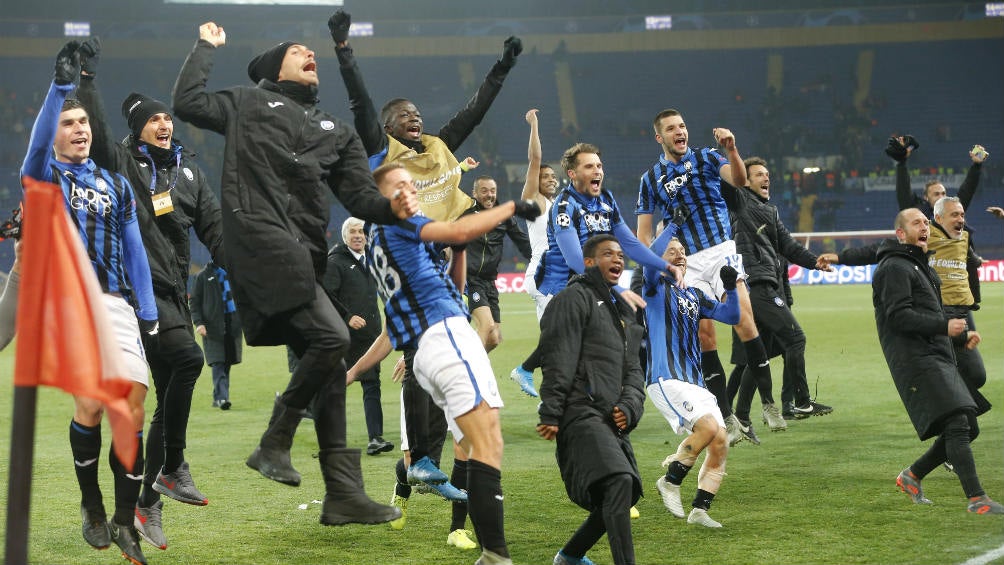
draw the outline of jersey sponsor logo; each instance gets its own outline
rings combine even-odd
[[[583,220],[587,230],[590,233],[595,233],[599,232],[608,233],[612,231],[610,218],[608,214],[603,212],[592,212],[583,215]]]
[[[328,131],[333,130],[335,126],[335,125],[332,121],[328,120],[321,120],[320,125],[321,129]]]
[[[689,174],[683,174],[685,175],[678,176],[666,182],[662,182],[665,178],[665,176],[660,177],[660,182],[669,200],[672,200],[675,196],[679,189],[686,185],[689,178]],[[689,167],[690,163],[688,161],[687,166]]]
[[[112,213],[112,201],[111,197],[107,192],[107,184],[104,180],[99,178],[97,184],[97,190],[92,188],[78,185],[74,183],[71,188],[70,201],[71,208],[88,212],[96,215],[107,216]]]
[[[697,302],[684,293],[676,293],[676,297],[678,310],[683,316],[690,320],[697,320],[699,317],[699,306]]]

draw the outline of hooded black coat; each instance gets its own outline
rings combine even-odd
[[[330,214],[329,192],[335,195],[351,215],[370,222],[386,224],[397,222],[388,199],[379,194],[358,135],[349,125],[316,107],[316,99],[300,85],[279,84],[263,79],[256,87],[238,86],[215,92],[206,91],[215,46],[200,38],[185,61],[174,88],[173,104],[176,117],[226,136],[221,188],[224,236],[227,247],[226,270],[230,275],[247,342],[251,345],[273,345],[285,343],[285,336],[271,329],[270,318],[305,305],[316,298],[316,287],[321,283],[327,260],[326,232]]]
[[[887,240],[878,250],[879,262],[873,277],[873,302],[879,340],[896,387],[920,440],[940,435],[945,416],[958,412],[977,413],[977,405],[957,370],[952,345],[948,336],[948,324],[943,314],[938,276],[928,265],[927,256],[920,247]]]
[[[612,299],[611,288],[603,279],[598,269],[593,267],[571,279],[567,287],[552,299],[541,320],[540,346],[543,377],[540,391],[541,403],[538,409],[541,424],[559,426],[556,457],[569,498],[584,509],[591,510],[596,506],[589,489],[598,481],[615,474],[628,473],[634,480],[632,504],[641,496],[641,481],[629,435],[641,419],[644,402],[644,375],[640,367],[639,354],[643,331],[627,304]],[[614,425],[612,413],[615,405],[627,416],[627,430],[621,431]]]

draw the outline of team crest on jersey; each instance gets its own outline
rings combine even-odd
[[[612,231],[609,215],[599,212],[594,212],[592,213],[584,214],[583,218],[586,228],[589,233],[606,232],[608,233]]]
[[[686,161],[684,164],[684,166],[685,170],[689,172],[691,171],[693,167],[691,162],[690,161]]]
[[[99,191],[103,192],[107,192],[108,186],[105,180],[101,177],[97,177],[95,182],[95,186]]]
[[[190,168],[186,167],[183,167],[183,172],[188,180],[191,181],[189,182],[194,181],[194,175]]]
[[[776,296],[775,298],[774,296],[774,302],[777,307],[784,307],[785,303],[784,302],[781,298]]]
[[[321,120],[320,125],[321,129],[328,131],[333,130],[335,126],[333,122],[329,120]]]
[[[558,226],[563,228],[571,226],[571,220],[570,216],[566,213],[562,212],[562,213],[558,214],[555,221]]]
[[[693,412],[694,409],[692,404],[688,401],[684,401],[683,404],[683,408],[688,412]]]
[[[472,295],[472,300],[475,302],[480,302],[481,300],[481,296],[479,292],[475,291]]]

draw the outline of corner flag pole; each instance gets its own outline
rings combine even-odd
[[[11,438],[7,520],[5,555],[5,564],[24,564],[28,562],[28,546],[33,457],[37,402],[37,386],[15,386],[13,400],[14,405]]]

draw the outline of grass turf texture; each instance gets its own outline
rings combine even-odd
[[[638,563],[875,563],[932,564],[959,563],[1002,545],[1004,518],[970,515],[957,477],[939,468],[922,483],[934,506],[913,505],[895,486],[895,476],[929,446],[918,441],[893,385],[876,339],[869,286],[795,287],[796,313],[808,337],[807,364],[810,387],[818,387],[818,400],[836,407],[832,415],[790,422],[788,432],[772,433],[753,416],[762,445],[740,444],[729,453],[728,473],[710,514],[725,526],[715,532],[672,517],[663,507],[654,483],[662,472],[660,463],[680,442],[651,404],[632,438],[646,489],[633,528]],[[317,447],[311,421],[301,425],[293,450],[293,463],[305,478],[298,489],[267,480],[243,464],[265,428],[274,395],[287,381],[285,350],[278,348],[246,348],[244,363],[233,368],[230,412],[211,408],[211,376],[207,367],[195,391],[186,454],[198,487],[210,500],[208,507],[195,507],[165,499],[164,526],[170,548],[164,553],[143,542],[150,563],[447,564],[473,563],[478,553],[447,546],[450,505],[434,495],[412,495],[405,530],[393,532],[387,525],[324,527],[317,522],[324,489],[316,460],[311,457]],[[506,405],[501,414],[506,447],[503,480],[508,541],[516,564],[548,563],[584,518],[586,513],[568,501],[555,464],[553,443],[539,439],[534,432],[537,401],[523,395],[507,374],[535,346],[538,332],[531,301],[523,295],[502,295],[504,343],[491,356]],[[29,550],[31,563],[90,564],[120,562],[116,548],[99,552],[86,545],[80,534],[79,491],[74,478],[67,431],[72,412],[72,397],[54,389],[41,389],[39,396]],[[992,497],[1004,501],[1004,375],[1004,332],[999,316],[1004,309],[1004,284],[985,284],[983,309],[975,315],[984,340],[981,348],[989,374],[983,393],[998,406],[981,419],[982,434],[973,447],[983,486]],[[396,451],[363,459],[365,485],[370,496],[385,503],[391,497]],[[395,355],[383,365],[383,398],[386,438],[398,445],[398,386],[388,378]],[[348,400],[350,445],[364,449],[367,441],[359,385],[351,386]],[[6,508],[11,396],[0,397],[0,467],[4,479],[0,502]],[[0,378],[10,392],[14,344],[0,355]],[[111,475],[103,453],[101,483],[110,516],[114,504]],[[597,564],[612,562],[605,538],[588,554]],[[696,489],[697,468],[683,484],[684,502],[688,504]],[[719,345],[727,365],[730,339],[727,328],[719,325]],[[775,395],[779,398],[782,360],[772,362]],[[447,448],[443,467],[449,472],[453,453]],[[103,452],[107,452],[111,435],[105,423]],[[148,419],[154,406],[152,390],[147,399]]]

